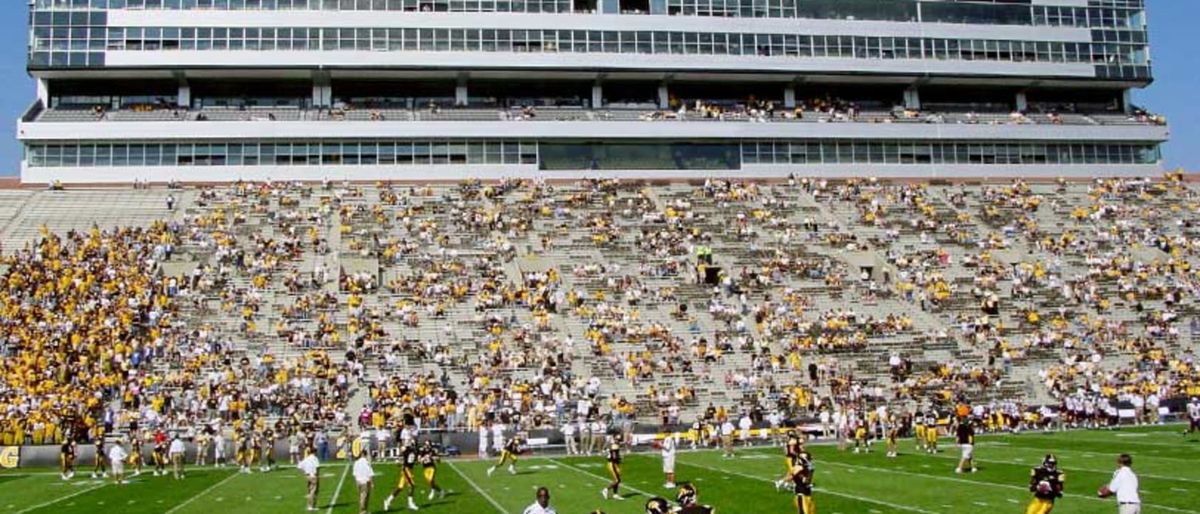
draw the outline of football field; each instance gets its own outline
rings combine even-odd
[[[879,445],[869,454],[844,453],[829,445],[813,445],[817,508],[822,514],[889,513],[957,514],[965,511],[1023,513],[1030,496],[1026,487],[1030,471],[1048,451],[1056,454],[1066,475],[1066,496],[1058,501],[1055,514],[1116,512],[1114,501],[1097,499],[1094,492],[1112,476],[1117,453],[1131,453],[1142,486],[1143,514],[1200,513],[1200,438],[1180,436],[1180,425],[1108,432],[1088,431],[1049,434],[1037,433],[981,437],[976,449],[978,474],[954,474],[958,451],[944,438],[942,454],[917,454],[912,440],[901,441],[901,457],[888,460]],[[288,465],[269,473],[239,474],[231,469],[191,469],[182,482],[145,473],[124,487],[88,478],[88,466],[80,466],[76,479],[63,483],[52,469],[0,472],[0,513],[33,514],[110,512],[136,514],[162,513],[173,514],[304,513],[304,483],[298,471]],[[598,509],[610,514],[642,514],[645,500],[656,495],[674,500],[673,492],[662,488],[661,460],[652,452],[625,456],[623,501],[602,499],[600,491],[609,482],[601,457],[536,456],[521,458],[516,476],[499,469],[491,478],[485,472],[491,461],[457,460],[443,462],[437,475],[442,486],[452,491],[445,499],[428,500],[420,472],[417,503],[423,513],[520,514],[532,501],[537,486],[550,487],[553,505],[559,514],[587,514]],[[721,513],[795,513],[790,494],[776,491],[772,483],[784,472],[782,449],[775,447],[739,449],[737,458],[727,459],[712,451],[681,452],[677,459],[678,481],[691,481],[697,486],[701,503],[711,504]],[[345,462],[323,464],[319,513],[356,514],[358,494]],[[375,463],[378,476],[371,500],[371,513],[382,512],[382,501],[397,479],[397,464]],[[394,513],[405,510],[403,498],[391,506]]]

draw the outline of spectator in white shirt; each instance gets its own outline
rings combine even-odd
[[[1118,468],[1109,484],[1101,488],[1099,492],[1100,497],[1104,498],[1115,496],[1118,504],[1118,514],[1140,514],[1139,480],[1131,468],[1132,464],[1132,457],[1127,454],[1123,454],[1118,457]]]
[[[125,484],[128,482],[124,478],[124,466],[128,455],[120,441],[113,445],[108,452],[108,457],[111,467],[115,484]]]
[[[315,454],[307,451],[307,455],[296,467],[305,475],[307,484],[307,511],[317,511],[316,503],[319,489],[319,461]]]
[[[568,455],[575,455],[579,454],[578,446],[575,434],[576,434],[576,427],[572,422],[568,422],[563,425],[561,430],[563,434]]]
[[[523,514],[556,514],[555,510],[549,505],[550,501],[550,494],[548,488],[544,487],[539,487],[536,493],[536,502],[528,507],[523,512]]]
[[[359,514],[369,514],[368,506],[370,493],[373,486],[373,479],[375,473],[368,457],[368,452],[363,452],[355,462],[353,468],[353,474],[358,488],[359,496]]]
[[[749,416],[744,414],[739,420],[740,438],[744,445],[749,446],[751,445],[751,431],[753,423]]]

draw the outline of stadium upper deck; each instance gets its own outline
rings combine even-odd
[[[26,149],[21,172],[24,182],[168,180],[445,178],[533,175],[567,178],[599,173],[618,176],[783,175],[790,173],[831,176],[1075,176],[1157,174],[1159,144],[1168,137],[1164,121],[1132,106],[1129,92],[1152,81],[1142,0],[915,1],[911,0],[787,0],[717,2],[686,0],[463,1],[393,0],[39,0],[31,4],[29,71],[38,81],[38,98],[18,124]]]

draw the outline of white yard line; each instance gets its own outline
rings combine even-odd
[[[456,466],[453,461],[446,461],[449,467],[465,480],[469,485],[479,493],[494,507],[500,512],[504,514],[508,514],[508,511],[501,506],[495,499],[480,487],[469,477]]]
[[[915,477],[980,486],[1019,490],[1025,492],[1029,492],[1027,487],[1005,484],[999,484],[990,482],[969,480],[928,474],[916,473],[906,471],[848,464],[831,461],[820,461],[820,465],[830,465],[853,469]],[[1200,514],[1200,512],[1153,504],[1143,503],[1142,505],[1173,512],[1192,514]],[[1091,496],[1070,493],[1066,493],[1064,496],[1081,499],[1110,503],[1109,500]]]
[[[865,497],[859,494],[850,494],[833,491],[823,488],[816,488],[815,490],[822,493],[844,498],[873,504],[899,510],[924,514],[937,514],[936,512],[914,507],[897,504]],[[676,462],[685,466],[697,468],[716,473],[732,475],[759,481],[770,483],[774,483],[773,479],[731,471],[722,471],[714,470],[708,467],[681,461]]]
[[[22,514],[48,506],[55,504],[80,495],[87,493],[111,484],[107,480],[103,483],[85,488],[84,489],[66,496],[26,508],[15,513],[16,514]]]
[[[1200,480],[1194,479],[1174,477],[1170,477],[1159,475],[1146,474],[1139,471],[1137,475],[1142,478],[1151,478],[1159,480],[1166,480],[1193,483],[1200,483]],[[1106,475],[1110,475],[1116,470],[1104,470],[1085,468],[1071,466],[1063,470],[1070,470],[1095,473]],[[974,461],[978,462],[987,463],[1020,466],[1018,463],[999,460],[991,460],[975,458]],[[948,455],[938,454],[936,455],[922,455],[930,457],[946,459],[958,462],[959,458],[953,455]],[[1056,454],[1061,455],[1073,452],[1069,450],[1067,451],[1055,451]],[[1031,462],[1041,463],[1035,460]],[[1079,452],[1075,449],[1074,452]]]
[[[336,505],[346,477],[350,470],[351,466],[350,464],[346,464],[344,468],[343,472],[335,489],[334,494],[327,508],[326,514],[331,514],[335,505]]]
[[[551,461],[564,466],[575,471],[603,481],[607,483],[610,482],[610,479],[594,473],[592,473],[586,470],[556,459],[547,459]],[[623,483],[620,485],[625,488],[646,496],[652,498],[660,495],[649,493]]]
[[[183,502],[169,510],[164,514],[173,514],[202,496],[203,496],[238,476],[238,472],[233,472],[228,476],[200,492],[192,496]]]

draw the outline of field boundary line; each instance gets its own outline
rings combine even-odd
[[[343,471],[327,509],[326,513],[328,514],[332,513],[334,507],[337,503],[338,499],[346,477],[349,471],[351,466],[350,464],[346,464],[343,469]]]
[[[922,478],[974,485],[1018,490],[1028,492],[1028,488],[1009,484],[1003,484],[992,482],[967,480],[953,477],[925,474],[901,470],[893,470],[871,466],[854,465],[833,461],[821,461],[821,465],[831,465],[847,468],[894,474]],[[1200,514],[1200,512],[1161,505],[1142,502],[1142,505],[1169,511],[1191,514]],[[1064,496],[1069,497],[1110,503],[1107,499],[1073,493],[1065,493]]]
[[[500,505],[495,499],[480,487],[469,477],[458,468],[453,461],[446,461],[447,465],[460,476],[474,489],[478,492],[494,507],[503,514],[509,514],[507,510]]]
[[[212,491],[236,477],[239,474],[235,472],[228,474],[230,475],[187,499],[169,510],[164,514],[172,514],[177,511],[190,504],[198,498]]]
[[[578,472],[606,482],[608,482],[610,479],[575,466],[571,464],[561,461],[555,458],[549,458],[548,460],[559,464]],[[650,493],[626,484],[622,483],[622,487],[651,498],[662,495]]]
[[[89,487],[66,496],[26,508],[16,512],[15,514],[22,514],[55,504],[86,493],[102,488],[110,484],[106,479],[103,483]]]
[[[870,498],[864,496],[838,492],[829,490],[818,486],[815,490],[827,494],[843,498],[850,499],[910,512],[915,512],[923,514],[937,514],[937,512],[915,507],[907,506]],[[726,474],[763,482],[774,483],[774,480],[760,476],[752,475],[735,471],[725,471],[717,470],[700,465],[686,462],[681,460],[676,463],[721,474]]]

